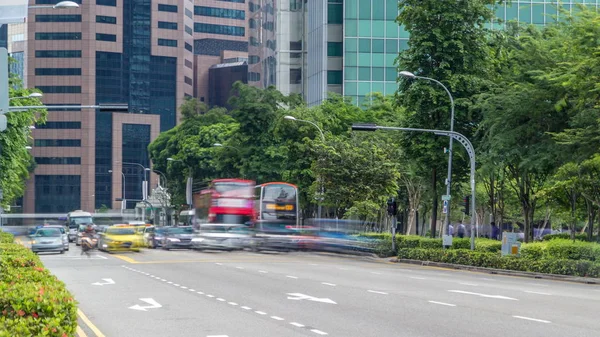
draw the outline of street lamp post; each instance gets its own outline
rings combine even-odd
[[[426,77],[418,76],[408,71],[402,71],[398,74],[406,78],[413,79],[420,79],[430,81],[435,83],[441,86],[445,90],[449,97],[451,104],[451,112],[450,131],[454,133],[454,129],[455,107],[453,97],[448,88],[443,84],[439,81],[432,78]],[[448,164],[446,184],[446,198],[450,198],[451,192],[452,171],[453,151],[453,137],[449,137],[449,151]],[[444,227],[444,231],[446,235],[449,235],[449,226],[450,204],[451,200],[447,200],[447,205],[445,210]]]
[[[320,194],[318,198],[317,197],[318,203],[318,216],[317,214],[318,219],[321,219],[322,211],[322,202],[324,198],[324,185],[323,176],[319,177],[320,189]],[[284,119],[292,121],[302,122],[310,124],[317,128],[320,133],[321,138],[323,145],[325,142],[325,138],[324,134],[322,130],[316,123],[306,120],[298,119],[292,116],[286,115],[288,116],[284,116]]]
[[[155,169],[152,169],[153,172],[160,174],[164,181],[165,187],[166,188],[168,188],[168,182],[165,174],[162,172]],[[159,180],[159,187],[160,185],[160,178]]]
[[[126,193],[125,195],[126,187],[126,183],[125,185],[126,180],[125,175],[123,172],[121,172],[123,180],[122,187],[122,199],[125,200],[126,200]],[[108,170],[109,173],[113,173],[113,170]],[[125,202],[125,209],[126,207],[126,201]],[[123,210],[123,207],[122,208]]]
[[[474,147],[468,138],[461,134],[453,131],[411,128],[391,127],[380,126],[373,124],[352,124],[352,130],[359,131],[363,131],[390,130],[433,133],[437,135],[452,137],[461,143],[465,148],[470,158],[470,176],[471,198],[471,250],[475,250],[475,196],[475,169],[476,171],[475,152]]]
[[[142,199],[146,200],[148,196],[147,183],[147,179],[146,172],[149,171],[150,171],[150,169],[143,166],[142,164],[129,162],[122,162],[122,164],[131,165],[135,165],[141,167],[143,171],[143,176],[144,178],[143,183],[144,181],[142,192]]]

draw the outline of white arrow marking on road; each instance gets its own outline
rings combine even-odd
[[[91,284],[94,285],[99,285],[97,286],[108,285],[115,284],[115,283],[112,279],[108,278],[104,279],[101,279],[107,282],[105,283],[97,282]]]
[[[518,301],[518,299],[508,297],[499,295],[490,295],[477,293],[464,291],[456,290],[449,290],[449,292],[466,294],[478,296],[482,297],[489,298],[501,299]]]
[[[162,305],[161,305],[153,299],[151,298],[140,298],[140,300],[149,304],[151,305],[147,306],[136,305],[129,307],[131,309],[143,311],[148,311],[145,309],[153,309],[162,307]]]
[[[337,304],[336,302],[328,298],[319,298],[299,293],[288,293],[287,295],[293,296],[291,297],[287,297],[288,299],[293,300],[308,300],[317,302],[333,304]]]

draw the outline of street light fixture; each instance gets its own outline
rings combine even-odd
[[[168,188],[168,182],[166,176],[163,172],[153,169],[152,171],[159,174],[163,179],[165,184],[165,188]],[[159,187],[160,185],[160,178],[159,180]]]
[[[27,150],[31,150],[32,148],[32,146],[25,146],[26,151]]]
[[[35,92],[26,96],[14,97],[9,98],[9,100],[18,99],[35,98],[39,98],[43,97],[43,94]]]
[[[292,116],[288,115],[287,114],[284,118],[284,119],[292,121],[302,122],[307,123],[312,125],[319,130],[322,142],[325,143],[325,138],[324,134],[322,130],[316,123],[306,120],[298,119]],[[324,195],[324,183],[322,177],[319,177],[320,183],[320,195],[318,199],[318,218],[321,219],[322,209],[322,202]]]
[[[54,5],[40,5],[28,6],[29,9],[39,9],[43,8],[62,9],[79,8],[80,6],[76,2],[70,1],[62,1],[60,2],[59,2]]]
[[[401,76],[410,79],[420,79],[430,81],[435,83],[441,86],[445,90],[449,97],[451,104],[451,112],[450,131],[454,133],[455,106],[454,102],[453,97],[448,88],[444,84],[439,81],[432,78],[426,77],[418,76],[411,72],[407,71],[400,71],[399,74]],[[453,151],[453,137],[449,137],[449,147],[448,166],[446,182],[446,198],[450,198],[451,192],[452,171]],[[449,235],[449,226],[450,204],[450,200],[448,200],[445,214],[444,224],[445,228],[443,229],[446,235]],[[476,216],[473,213],[472,216]]]
[[[122,198],[125,199],[126,199],[125,192],[125,188],[126,186],[125,181],[126,177],[125,179],[125,175],[121,170],[122,178],[123,176],[122,191]],[[113,173],[113,170],[108,170],[109,173]]]

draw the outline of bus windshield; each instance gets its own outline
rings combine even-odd
[[[245,198],[249,198],[253,196],[253,184],[248,183],[244,182],[214,182],[214,189],[219,195],[228,196],[232,196]]]
[[[70,219],[69,228],[77,228],[80,224],[84,224],[93,223],[92,217],[74,217]]]

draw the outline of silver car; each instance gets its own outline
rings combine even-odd
[[[65,248],[63,241],[63,237],[59,229],[55,228],[38,228],[34,234],[30,236],[32,240],[31,249],[34,253],[45,252],[58,252],[64,254]]]
[[[42,228],[55,228],[59,230],[63,239],[63,244],[65,248],[66,251],[69,251],[69,235],[66,230],[64,226],[56,225],[47,225]]]
[[[248,226],[236,224],[200,224],[200,234],[195,237],[192,241],[192,249],[199,250],[227,250],[225,251],[241,250],[248,246],[251,239],[252,233]]]

